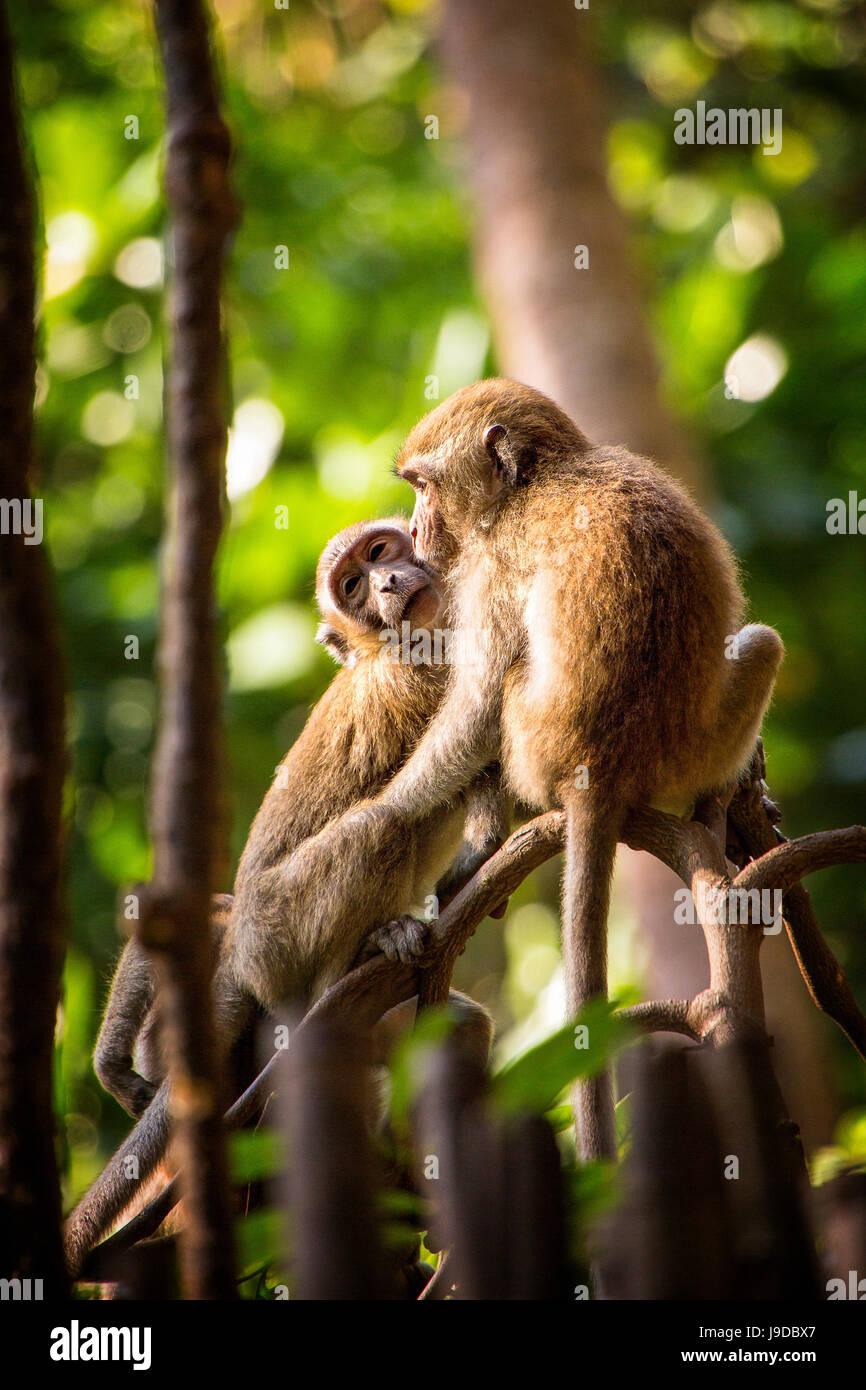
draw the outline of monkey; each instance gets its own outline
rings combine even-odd
[[[463,388],[428,413],[412,430],[398,455],[396,470],[416,491],[410,531],[418,555],[441,573],[453,601],[453,656],[447,693],[417,747],[376,801],[377,810],[409,825],[450,804],[492,758],[500,761],[507,791],[531,808],[563,808],[566,827],[562,933],[569,1009],[573,1016],[590,998],[607,996],[606,938],[610,885],[617,841],[629,808],[644,804],[684,814],[700,796],[728,786],[748,765],[784,652],[775,630],[757,623],[742,627],[744,600],[733,555],[723,537],[682,487],[651,462],[619,447],[593,446],[554,401],[524,384],[494,378]],[[584,1158],[616,1156],[610,1079],[603,1077],[579,1086],[574,1104],[579,1151]]]
[[[431,630],[444,616],[444,594],[432,568],[415,560],[405,518],[349,526],[327,545],[317,568],[316,593],[322,620],[316,637],[342,666],[283,761],[253,823],[237,870],[233,899],[217,899],[211,924],[220,940],[213,998],[219,1043],[225,1055],[258,1010],[274,1013],[288,1001],[306,1007],[352,967],[370,932],[421,908],[444,873],[445,894],[454,892],[504,838],[502,816],[488,805],[496,778],[488,769],[449,814],[423,817],[397,842],[388,834],[364,856],[354,855],[351,843],[324,840],[330,821],[379,792],[409,755],[442,698],[447,667],[412,659],[415,634]],[[66,1246],[71,1273],[130,1201],[127,1160],[134,1155],[136,1173],[144,1179],[163,1158],[168,1138],[167,1085],[156,1050],[148,1046],[147,1076],[134,1072],[131,1055],[137,1033],[152,1033],[153,981],[144,951],[131,942],[121,958],[96,1050],[96,1069],[107,1088],[130,1107],[149,1103],[140,1122],[68,1220]],[[487,1061],[493,1024],[485,1009],[453,990],[448,1001],[464,1041]],[[403,933],[386,931],[376,945],[392,958],[405,956]],[[397,660],[391,639],[406,623],[412,640],[400,642]],[[394,1029],[386,1017],[380,1030],[383,1050]],[[458,869],[446,873],[456,854]]]
[[[406,730],[388,726],[389,743],[377,735],[375,743],[363,743],[364,730],[376,727],[375,716],[370,720],[370,690],[362,690],[363,717],[357,700],[347,720],[342,691],[350,687],[356,695],[358,682],[343,672],[315,711],[299,739],[277,770],[275,782],[253,825],[238,872],[239,880],[253,879],[262,868],[292,852],[298,844],[367,793],[405,758],[406,750],[432,712],[444,686],[445,667],[413,663],[403,667],[403,687],[416,703],[399,698],[400,712],[410,720]],[[155,978],[146,951],[134,940],[125,948],[113,982],[94,1057],[95,1072],[106,1089],[136,1118],[146,1109],[165,1073],[158,1056],[154,1013]],[[383,651],[378,638],[383,617],[369,611],[369,594],[358,609],[360,574],[341,572],[359,544],[367,547],[368,562],[390,561],[389,546],[399,561],[409,527],[399,518],[379,524],[362,523],[335,537],[323,553],[318,568],[317,593],[322,619],[316,638],[341,665],[354,669],[364,652],[378,660]],[[488,769],[469,792],[464,839],[460,854],[437,888],[437,903],[443,907],[505,837],[504,800],[494,784],[495,771]],[[442,595],[425,569],[426,582],[412,594],[414,633],[421,629],[428,616],[437,621],[442,612]],[[231,895],[214,895],[210,928],[221,943],[232,907]],[[331,779],[297,775],[309,748],[315,748],[321,765],[339,751],[339,760],[326,769]],[[132,1054],[137,1044],[147,1077],[133,1070]],[[388,577],[381,581],[387,593],[397,574],[392,564]],[[323,727],[332,734],[330,746],[322,738]],[[378,686],[373,686],[372,708],[376,703]],[[401,688],[390,685],[396,701]],[[333,734],[339,738],[339,750],[333,748]],[[352,757],[346,762],[344,750],[351,749]],[[291,798],[281,792],[291,786]]]

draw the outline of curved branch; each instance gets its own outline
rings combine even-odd
[[[802,976],[813,1002],[837,1024],[861,1056],[866,1060],[866,1021],[841,966],[823,936],[814,914],[808,891],[799,881],[783,893],[783,917],[788,937]],[[775,825],[779,811],[763,796],[763,783],[760,777],[741,786],[731,804],[730,821],[747,854],[760,860],[775,852],[777,846],[789,843]]]
[[[651,1001],[617,1011],[617,1017],[635,1025],[642,1033],[669,1032],[681,1034],[699,1043],[702,1039],[700,1032],[691,1016],[692,1000],[666,1000],[664,1001]]]
[[[520,827],[462,889],[431,927],[428,945],[420,969],[441,968],[447,959],[453,962],[489,909],[513,892],[530,872],[563,848],[564,814],[554,810]],[[417,993],[419,966],[393,963],[380,955],[357,967],[323,994],[297,1026],[305,1030],[314,1020],[339,1015],[361,1030],[373,1026],[386,1011]],[[92,1250],[83,1269],[90,1271],[103,1257],[125,1251],[138,1241],[152,1235],[181,1197],[177,1176],[120,1230]],[[278,1051],[226,1113],[224,1122],[230,1130],[239,1127],[259,1109],[274,1088],[275,1074],[284,1054]]]
[[[746,865],[733,881],[733,887],[750,891],[774,888],[784,890],[791,887],[807,874],[827,867],[866,860],[866,827],[857,825],[846,828],[816,832],[778,845]]]
[[[405,966],[379,956],[362,964],[326,991],[297,1026],[303,1030],[315,1018],[342,1016],[360,1028],[372,1027],[384,1013],[418,991],[418,971],[450,967],[490,908],[514,891],[531,871],[563,849],[564,813],[555,810],[532,820],[517,830],[465,886],[433,924],[421,965]],[[651,808],[642,808],[629,814],[621,839],[632,848],[655,854],[689,884],[696,874],[726,874],[726,865],[718,840],[704,824],[684,821]],[[812,867],[866,856],[861,843],[862,828],[820,833],[777,848],[792,851],[780,856],[774,843],[778,835],[762,807],[760,824],[754,824],[744,815],[747,790],[731,805],[738,830],[748,846],[769,833],[775,846],[749,865],[733,881],[738,889],[760,886],[759,868],[770,859],[774,872],[788,873],[801,864],[804,845]],[[814,1000],[841,1026],[862,1055],[866,1056],[866,1023],[841,970],[812,919],[813,929],[802,933],[799,942],[791,940]],[[618,1012],[645,1033],[671,1031],[704,1043],[730,1005],[719,991],[705,990],[693,1000],[649,1001]],[[153,1234],[180,1198],[178,1179],[174,1178],[138,1215],[93,1251],[88,1261],[123,1250]],[[273,1089],[283,1053],[276,1053],[226,1114],[225,1122],[230,1130],[244,1124],[264,1103]],[[785,896],[785,914],[802,918],[801,894],[811,917],[807,893],[795,882]],[[812,966],[811,977],[801,958],[800,948]],[[822,850],[820,865],[815,862],[815,841]],[[851,834],[858,852],[851,856]]]
[[[668,866],[689,886],[698,870],[724,875],[727,871],[724,856],[715,838],[708,827],[695,820],[687,821],[651,807],[642,807],[630,811],[621,836],[622,842],[632,849],[650,853]]]

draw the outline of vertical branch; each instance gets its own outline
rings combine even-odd
[[[370,1083],[368,1061],[360,1035],[332,1020],[314,1019],[308,1027],[297,1032],[288,1051],[286,1083],[278,1099],[281,1128],[287,1139],[288,1169],[284,1185],[289,1247],[287,1260],[294,1274],[294,1297],[301,1300],[373,1300],[388,1297],[387,1266],[379,1241],[376,1204],[381,1176],[371,1145],[365,1101]]]
[[[31,500],[32,422],[35,365],[33,219],[32,197],[18,129],[11,37],[5,7],[0,4],[0,493],[3,523],[0,538],[0,1276],[41,1277],[56,1294],[65,1283],[60,1238],[60,1205],[52,1107],[52,1053],[65,934],[61,895],[61,799],[65,767],[62,670],[46,559],[41,548],[42,502]]]
[[[188,1296],[221,1299],[235,1295],[231,1217],[221,1116],[220,1067],[211,1002],[212,948],[209,929],[209,904],[222,852],[220,693],[212,588],[214,559],[220,535],[226,432],[220,295],[224,254],[236,214],[228,183],[230,139],[220,115],[206,13],[200,0],[155,0],[156,23],[167,88],[168,149],[166,175],[174,269],[167,403],[171,490],[168,552],[164,577],[159,655],[162,713],[155,758],[152,815],[154,878],[143,907],[140,937],[158,955],[165,1044],[172,1082],[172,1110],[188,1220],[182,1243],[182,1278]]]

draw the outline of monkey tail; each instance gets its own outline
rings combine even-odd
[[[566,816],[566,859],[563,879],[562,928],[568,1009],[572,1018],[593,997],[607,998],[607,924],[611,881],[621,818],[614,795],[609,797],[597,787],[580,789],[570,786],[561,793]],[[576,1086],[573,1101],[579,1154],[586,1160],[597,1158],[615,1159],[616,1141],[611,1077],[607,1071]]]
[[[66,1224],[64,1242],[67,1267],[72,1281],[79,1277],[88,1254],[135,1197],[140,1185],[154,1170],[165,1153],[169,1137],[168,1085],[165,1081],[154,1097],[146,1112],[70,1215]]]

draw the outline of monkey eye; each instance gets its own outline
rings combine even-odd
[[[419,493],[424,493],[427,488],[427,481],[421,478],[417,478],[414,484],[415,490]]]
[[[374,562],[379,559],[386,548],[386,542],[380,541],[373,544],[370,548],[368,557],[371,562]]]
[[[355,591],[359,583],[359,576],[355,575],[349,575],[342,580],[342,589],[345,596],[348,597]]]

